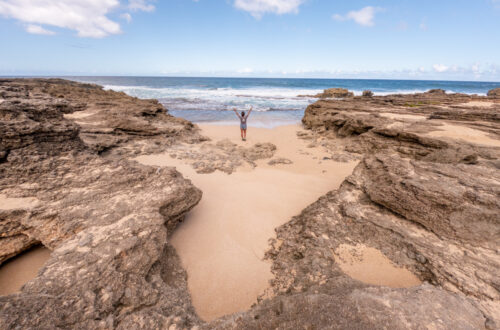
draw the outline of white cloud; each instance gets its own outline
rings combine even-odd
[[[349,11],[346,15],[342,15],[336,14],[332,16],[333,19],[339,21],[353,20],[353,21],[362,26],[370,27],[375,25],[374,20],[376,13],[381,11],[384,9],[368,6],[356,11]]]
[[[248,12],[255,17],[258,18],[262,17],[263,14],[267,13],[282,14],[293,13],[297,13],[299,6],[307,0],[235,0],[234,5],[237,8]]]
[[[154,5],[148,3],[148,0],[129,0],[128,8],[133,11],[143,11],[150,12],[155,10],[155,9]]]
[[[435,71],[439,73],[445,72],[451,69],[449,68],[451,67],[441,64],[437,64],[433,65],[434,72]]]
[[[111,12],[120,8],[120,0],[0,0],[0,16],[16,19],[28,25],[27,31],[31,33],[39,33],[50,34],[50,30],[45,30],[41,25],[48,25],[77,31],[78,36],[83,37],[101,38],[114,34],[118,34],[122,32],[119,24],[108,17]],[[130,0],[127,6],[129,10],[138,11],[136,10],[149,11],[154,10],[154,6],[148,4],[147,0]],[[122,16],[127,20],[128,16]]]
[[[55,33],[55,32],[48,30],[39,25],[30,24],[25,27],[27,32],[32,34],[49,35],[54,35]]]

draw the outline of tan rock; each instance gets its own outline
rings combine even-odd
[[[331,88],[329,89],[325,89],[323,93],[318,94],[314,97],[323,98],[342,98],[353,97],[354,95],[351,91],[350,93],[347,89],[341,88]]]
[[[500,98],[500,88],[498,88],[490,90],[487,94],[489,97],[498,98]]]

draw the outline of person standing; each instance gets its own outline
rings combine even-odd
[[[253,108],[251,105],[249,112],[248,110],[248,113],[245,113],[245,111],[241,111],[241,115],[236,109],[237,108],[233,108],[233,110],[240,120],[240,125],[241,137],[243,141],[246,141],[247,122],[247,118],[248,118]]]

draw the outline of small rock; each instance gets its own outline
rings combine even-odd
[[[271,160],[266,164],[270,165],[274,165],[283,164],[288,165],[294,163],[290,160],[285,158],[276,158]]]
[[[371,97],[373,96],[373,92],[369,90],[365,90],[364,92],[363,90],[362,96],[365,97]]]
[[[416,257],[416,259],[419,263],[424,264],[427,262],[427,259],[423,256],[419,254],[417,254]]]
[[[492,330],[499,329],[496,327],[496,323],[490,318],[486,318],[485,324],[485,328],[488,330]]]
[[[496,88],[491,90],[487,93],[488,98],[489,97],[496,98],[500,98],[500,88]]]

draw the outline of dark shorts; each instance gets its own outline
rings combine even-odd
[[[240,124],[240,129],[245,130],[247,129],[247,124]]]

